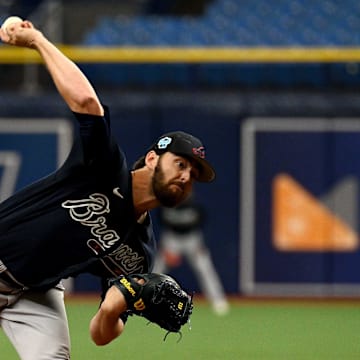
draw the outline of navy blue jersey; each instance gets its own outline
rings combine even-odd
[[[102,277],[139,272],[149,272],[152,267],[155,247],[155,243],[150,215],[140,224],[136,221],[132,195],[132,178],[124,155],[111,134],[109,115],[106,108],[105,117],[75,114],[80,126],[72,149],[63,166],[53,173],[21,190],[0,204],[0,259],[18,281],[30,287],[46,288],[55,285],[60,279],[86,272]]]

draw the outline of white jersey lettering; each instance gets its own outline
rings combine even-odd
[[[88,199],[74,200],[68,200],[62,203],[63,208],[69,209],[69,213],[72,219],[82,224],[82,225],[91,227],[91,233],[101,245],[102,248],[107,249],[111,247],[120,240],[120,237],[115,230],[108,229],[106,222],[106,218],[102,215],[110,212],[109,199],[104,195],[99,193],[95,193],[90,195]]]

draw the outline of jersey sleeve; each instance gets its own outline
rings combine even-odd
[[[102,169],[111,168],[110,164],[115,161],[118,163],[123,161],[124,156],[111,132],[110,123],[110,117],[108,107],[104,106],[105,111],[104,116],[88,115],[90,114],[73,113],[78,123],[74,130],[75,134],[72,148],[58,175],[59,177],[66,176],[70,172],[74,172],[78,168],[84,171],[84,168],[96,168],[98,172]]]
[[[111,136],[110,119],[108,108],[104,105],[104,116],[99,116],[86,114],[74,113],[75,116],[79,124],[79,129],[78,134],[80,138],[80,144],[82,152],[82,159],[85,164],[89,165],[97,161],[101,161],[108,158],[108,155],[115,143]]]

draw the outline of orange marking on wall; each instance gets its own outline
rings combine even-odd
[[[281,251],[355,251],[358,247],[359,243],[357,233],[347,224],[334,214],[303,187],[287,174],[280,174],[273,180],[273,244],[275,248]]]

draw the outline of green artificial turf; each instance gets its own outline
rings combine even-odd
[[[72,343],[72,360],[90,360],[94,359],[113,360],[157,360],[161,359],[184,360],[192,359],[197,360],[336,360],[360,359],[360,304],[355,302],[329,302],[309,301],[301,302],[269,301],[232,301],[230,313],[222,317],[215,315],[206,303],[197,301],[191,321],[191,330],[185,325],[182,338],[178,343],[178,334],[170,334],[164,342],[165,331],[141,318],[131,317],[122,336],[107,346],[97,347],[90,340],[88,330],[89,320],[98,307],[98,302],[68,300],[67,304]],[[0,349],[1,359],[8,360],[19,359],[0,330]]]

